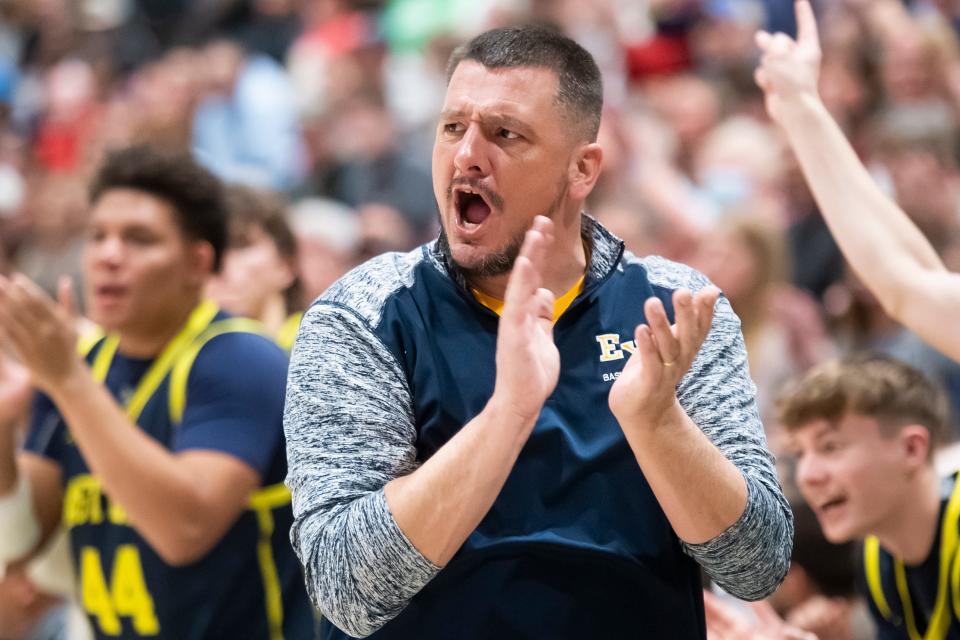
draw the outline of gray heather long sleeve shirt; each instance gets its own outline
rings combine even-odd
[[[536,608],[549,594],[517,592],[526,605],[519,613],[510,608],[510,581],[490,593],[496,571],[519,572],[517,567],[549,548],[550,565],[523,565],[533,582],[563,592],[563,601],[608,625],[606,633],[617,633],[619,609],[604,609],[619,591],[649,588],[650,610],[676,610],[669,632],[672,637],[702,637],[702,610],[696,564],[727,591],[743,599],[759,599],[774,591],[788,568],[793,536],[792,514],[782,495],[757,412],[740,325],[725,298],[718,302],[712,328],[692,367],[678,386],[678,400],[694,422],[744,475],[748,490],[747,509],[731,528],[704,544],[690,545],[676,539],[605,401],[609,389],[632,350],[632,329],[643,320],[644,299],[658,295],[672,314],[671,294],[676,288],[700,289],[708,281],[692,269],[655,257],[638,259],[622,251],[622,244],[587,217],[583,226],[594,246],[583,291],[556,323],[555,340],[561,353],[561,378],[492,510],[445,569],[433,565],[406,538],[389,511],[382,489],[391,479],[412,472],[483,408],[493,389],[497,316],[475,301],[433,243],[408,254],[381,255],[349,273],[306,312],[291,358],[285,417],[289,472],[295,518],[291,539],[305,569],[308,591],[323,615],[351,636],[366,636],[383,627],[377,637],[444,637],[452,627],[431,627],[451,607],[477,612],[476,628],[495,618],[547,630],[554,614]],[[582,586],[554,586],[546,572],[569,562],[576,565]],[[593,571],[612,561],[625,582],[615,589],[609,569]],[[552,637],[575,627],[567,621]]]

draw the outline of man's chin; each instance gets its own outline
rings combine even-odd
[[[864,538],[867,534],[860,531],[860,528],[855,526],[851,523],[836,523],[827,525],[821,524],[821,530],[826,540],[832,544],[842,544],[858,540]]]
[[[95,306],[89,306],[88,319],[103,330],[109,332],[116,332],[121,330],[126,327],[129,321],[129,314],[120,309],[99,309]]]

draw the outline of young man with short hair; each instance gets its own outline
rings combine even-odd
[[[249,320],[231,319],[202,297],[206,281],[219,265],[227,234],[220,182],[190,158],[137,147],[111,154],[94,180],[83,266],[87,313],[106,333],[86,343],[79,355],[70,316],[25,277],[0,278],[0,344],[11,347],[22,365],[7,361],[0,369],[0,402],[0,499],[23,523],[35,522],[37,534],[24,541],[0,540],[3,562],[30,554],[59,524],[69,531],[81,599],[97,637],[193,639],[310,637],[313,623],[300,572],[284,534],[291,520],[289,496],[282,484],[286,471],[281,426],[286,359],[282,351]],[[15,456],[12,426],[32,381],[43,393],[35,399],[26,450]]]
[[[734,595],[756,600],[772,592],[787,570],[792,539],[792,517],[780,489],[760,424],[738,319],[700,273],[660,258],[637,258],[582,210],[601,172],[603,149],[596,143],[602,108],[601,74],[589,53],[564,35],[537,27],[513,27],[483,33],[454,55],[433,149],[433,179],[443,232],[438,240],[409,253],[376,257],[339,280],[307,311],[292,353],[285,419],[296,520],[292,534],[312,596],[329,624],[325,638],[375,634],[377,638],[426,640],[506,638],[706,638],[700,568]]]
[[[941,391],[920,372],[894,359],[878,356],[860,357],[826,363],[811,370],[781,396],[778,407],[780,421],[788,431],[798,459],[795,474],[797,486],[815,513],[826,538],[835,543],[864,539],[864,583],[881,638],[946,638],[960,633],[960,564],[956,563],[960,514],[960,485],[955,477],[941,480],[932,462],[933,449],[947,426],[947,403]]]

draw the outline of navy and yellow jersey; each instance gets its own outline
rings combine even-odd
[[[27,448],[56,462],[64,473],[62,525],[68,530],[77,571],[79,599],[98,638],[161,638],[184,640],[217,638],[298,639],[311,637],[315,624],[298,563],[286,536],[292,521],[289,493],[283,484],[286,470],[281,424],[287,359],[274,342],[250,331],[251,321],[231,319],[205,303],[191,317],[207,316],[177,351],[168,348],[155,359],[130,358],[117,351],[115,337],[97,339],[86,357],[92,369],[142,430],[173,452],[204,448],[233,455],[259,472],[264,486],[251,496],[249,507],[210,552],[189,566],[175,567],[166,564],[128,522],[122,506],[111,501],[91,472],[56,407],[43,394],[35,398]]]
[[[608,392],[635,347],[632,339],[647,297],[656,295],[672,310],[671,294],[680,286],[698,290],[708,282],[693,270],[659,258],[638,259],[623,252],[623,244],[586,216],[583,229],[592,250],[584,280],[562,302],[553,332],[562,365],[558,382],[491,509],[445,568],[435,566],[409,542],[391,515],[382,489],[391,479],[413,472],[483,409],[493,392],[498,319],[496,300],[479,301],[434,242],[408,254],[390,254],[371,260],[339,280],[306,312],[291,356],[285,424],[296,523],[291,538],[305,568],[308,590],[327,620],[321,634],[329,639],[368,634],[380,639],[463,640],[494,638],[668,638],[681,640],[705,637],[700,567],[728,591],[741,598],[756,599],[771,593],[786,572],[792,543],[792,516],[778,484],[757,411],[739,324],[726,299],[719,300],[712,330],[689,373],[678,386],[678,399],[690,417],[745,476],[749,501],[741,518],[714,540],[686,545],[674,532],[608,406]]]
[[[941,640],[947,638],[960,640],[960,545],[957,540],[960,527],[960,484],[956,475],[943,481],[939,524],[934,542],[928,557],[918,566],[908,566],[886,551],[875,537],[865,539],[863,550],[863,568],[860,585],[870,605],[870,609],[877,627],[878,637],[884,640]]]
[[[304,313],[301,311],[289,315],[279,329],[275,337],[277,344],[288,353],[291,351]]]

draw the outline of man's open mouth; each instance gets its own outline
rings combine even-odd
[[[458,216],[460,222],[465,228],[470,229],[479,226],[490,216],[492,209],[489,203],[484,196],[468,187],[459,187],[454,189],[453,194],[453,203],[456,208]]]
[[[844,505],[848,500],[844,497],[840,496],[828,500],[824,502],[819,505],[818,510],[822,513],[828,513],[837,507]]]

